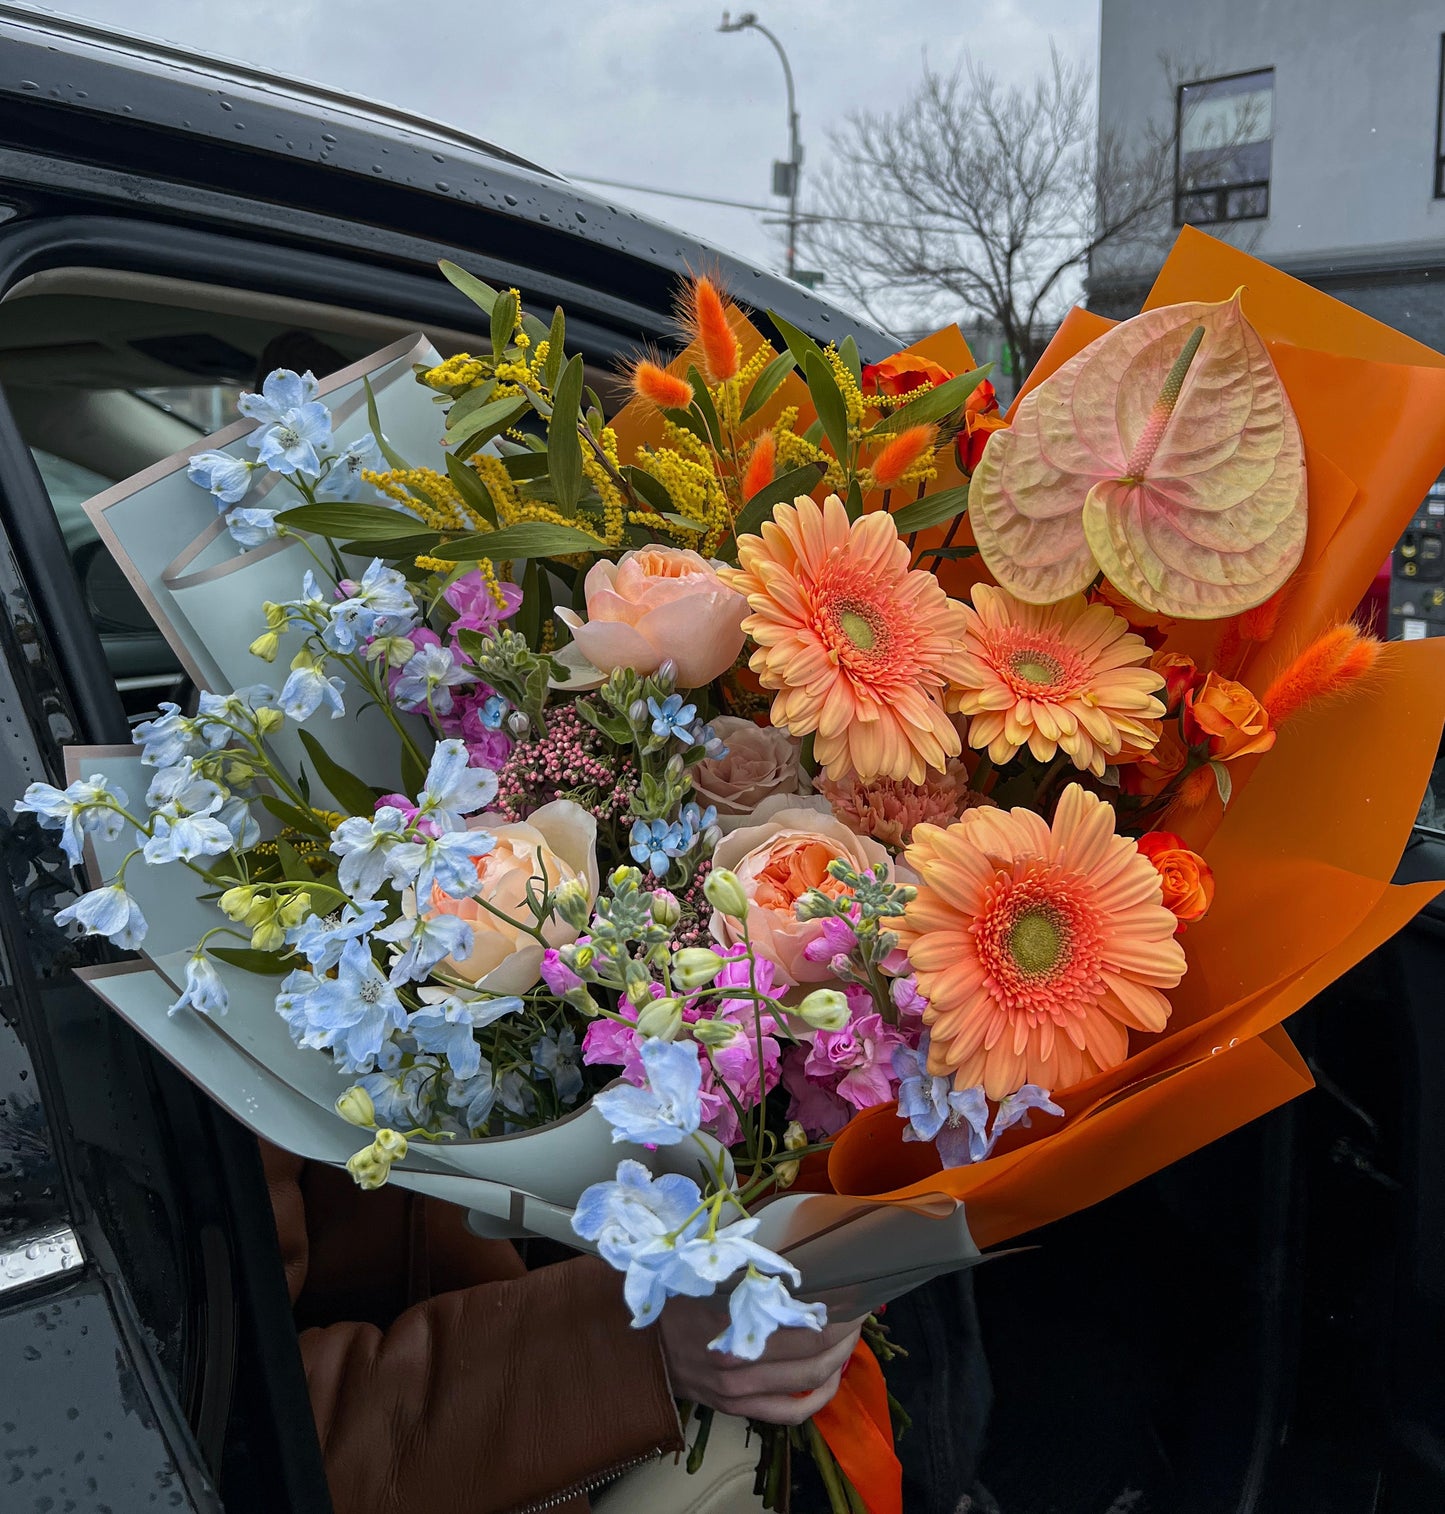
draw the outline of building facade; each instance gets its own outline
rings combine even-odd
[[[1439,350],[1445,351],[1445,4],[1440,0],[1101,0],[1100,133],[1131,153],[1165,141],[1172,156],[1173,201],[1159,216],[1158,236],[1095,257],[1088,272],[1088,305],[1118,319],[1137,312],[1178,225],[1195,224]],[[1377,581],[1377,617],[1383,635],[1410,638],[1445,635],[1445,483],[1443,476],[1396,547],[1387,575]]]

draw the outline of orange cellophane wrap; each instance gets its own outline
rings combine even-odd
[[[884,1374],[870,1347],[859,1341],[844,1369],[838,1393],[812,1418],[840,1467],[862,1499],[869,1514],[902,1514],[901,1466],[895,1452]]]
[[[827,1182],[839,1192],[898,1199],[942,1191],[965,1201],[977,1244],[994,1245],[1093,1204],[1310,1088],[1311,1079],[1280,1025],[1284,1019],[1406,924],[1439,886],[1390,884],[1436,754],[1445,710],[1445,640],[1390,644],[1373,679],[1341,703],[1307,710],[1282,730],[1271,753],[1230,764],[1235,794],[1226,812],[1215,797],[1194,813],[1171,812],[1167,824],[1207,857],[1218,884],[1214,909],[1184,938],[1190,964],[1163,1035],[1134,1035],[1126,1063],[1056,1096],[1067,1115],[1009,1135],[993,1159],[942,1173],[932,1145],[902,1142],[902,1126],[891,1106],[864,1112],[843,1129],[827,1159]],[[1191,300],[1224,301],[1243,285],[1243,310],[1266,342],[1291,398],[1307,447],[1309,526],[1303,561],[1286,590],[1277,631],[1227,671],[1259,691],[1313,637],[1352,612],[1445,462],[1445,357],[1199,231],[1185,230],[1162,269],[1145,308]],[[1100,315],[1071,311],[1023,389],[1027,392],[1114,324]],[[1139,613],[1137,621],[1161,629],[1167,646],[1209,663],[1224,634],[1224,623],[1165,621]],[[906,348],[958,372],[973,366],[962,336],[952,328]],[[659,419],[632,405],[617,422],[625,457],[638,440],[655,441]],[[938,576],[955,596],[989,575],[976,557],[939,563]],[[793,375],[754,424],[770,426],[782,404],[798,405],[802,427],[814,416],[803,385]],[[934,490],[962,482],[946,448]],[[752,325],[738,318],[745,354],[761,340]],[[946,527],[921,534],[920,547],[939,544]],[[966,519],[952,542],[972,544]]]

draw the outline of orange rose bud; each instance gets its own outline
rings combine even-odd
[[[772,433],[764,433],[754,445],[742,480],[741,491],[743,502],[748,501],[771,483],[774,479],[776,447]]]
[[[1212,870],[1202,857],[1185,847],[1180,837],[1168,831],[1154,831],[1137,840],[1137,848],[1154,866],[1159,874],[1163,890],[1163,903],[1177,918],[1176,934],[1182,934],[1187,925],[1204,918],[1213,903],[1215,886]]]
[[[1138,755],[1121,752],[1117,759],[1121,790],[1128,795],[1151,798],[1163,792],[1185,768],[1188,760],[1188,752],[1180,734],[1178,720],[1160,722],[1158,740],[1151,749]]]
[[[686,409],[692,402],[695,393],[690,383],[650,360],[641,360],[634,365],[630,377],[631,386],[636,395],[661,409]]]
[[[1185,695],[1183,709],[1184,732],[1191,744],[1208,743],[1210,759],[1226,762],[1271,750],[1277,736],[1268,713],[1260,702],[1244,685],[1210,672],[1200,686]]]
[[[922,459],[932,453],[937,437],[936,427],[930,425],[920,425],[905,429],[890,439],[873,459],[871,469],[876,485],[883,489],[892,489]]]
[[[1193,660],[1183,653],[1156,651],[1150,659],[1149,667],[1165,678],[1163,697],[1167,711],[1174,712],[1186,694],[1195,688],[1202,679]]]
[[[916,354],[898,353],[876,364],[863,365],[860,376],[860,387],[865,395],[901,396],[929,384],[935,388],[956,376],[952,372],[926,358]]]
[[[682,314],[683,323],[689,335],[702,349],[704,371],[712,384],[722,383],[736,376],[741,364],[740,346],[728,317],[726,303],[716,284],[706,276],[698,276],[686,293]]]

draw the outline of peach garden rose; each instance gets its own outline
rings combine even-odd
[[[711,564],[695,551],[653,546],[624,554],[617,562],[597,561],[585,578],[586,620],[564,606],[556,612],[571,631],[579,651],[596,668],[606,673],[623,666],[644,674],[653,672],[669,657],[676,663],[680,688],[700,688],[732,667],[743,647],[742,620],[748,609],[742,596],[724,585]]]
[[[776,795],[797,795],[806,788],[800,763],[800,743],[782,730],[737,717],[720,715],[711,722],[714,733],[728,749],[723,757],[702,761],[693,771],[693,785],[699,803],[716,807],[719,827],[726,833],[748,824],[761,801]]]
[[[808,962],[804,949],[824,930],[821,920],[798,920],[795,909],[798,900],[815,887],[834,897],[844,889],[827,871],[828,864],[839,857],[860,870],[884,864],[891,879],[894,870],[888,852],[878,842],[856,835],[828,811],[824,799],[776,797],[760,805],[753,824],[723,837],[714,852],[714,867],[731,870],[738,878],[748,901],[747,928],[755,952],[775,963],[785,978],[795,984],[826,981],[831,975],[826,962]],[[714,910],[710,924],[712,935],[726,948],[743,940],[739,922]]]
[[[539,981],[544,948],[526,928],[537,923],[527,901],[527,882],[535,879],[538,893],[575,878],[583,880],[593,900],[600,886],[596,853],[597,821],[572,800],[559,799],[541,807],[520,822],[506,822],[502,815],[488,814],[473,817],[469,828],[485,830],[495,837],[494,850],[474,860],[483,885],[478,898],[455,899],[434,888],[431,903],[433,912],[455,915],[472,925],[474,936],[471,952],[462,960],[447,959],[443,969],[473,983],[481,992],[502,995],[524,994]],[[575,942],[578,932],[555,914],[542,929],[546,946],[559,947]]]

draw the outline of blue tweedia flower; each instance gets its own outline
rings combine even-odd
[[[714,1289],[694,1272],[669,1268],[680,1245],[703,1235],[709,1220],[697,1183],[682,1174],[667,1173],[655,1179],[642,1163],[626,1159],[618,1165],[616,1179],[591,1185],[581,1194],[572,1219],[573,1230],[583,1239],[597,1242],[599,1253],[611,1266],[626,1273],[625,1296],[633,1314],[633,1325],[641,1327],[655,1318],[668,1294],[683,1290],[668,1284],[682,1283],[691,1296],[704,1296]]]
[[[377,966],[364,942],[355,938],[345,944],[334,978],[320,978],[312,990],[296,1002],[295,1013],[302,1030],[297,1043],[304,1048],[331,1050],[342,1072],[370,1072],[376,1064],[383,1045],[394,1032],[406,1029],[407,1015],[398,995]]]
[[[123,807],[129,802],[124,791],[111,785],[101,774],[85,779],[78,779],[62,790],[45,783],[31,783],[13,807],[18,813],[33,813],[46,827],[60,831],[59,844],[72,864],[79,864],[86,834],[94,834],[109,842],[117,836],[125,822],[111,805]]]
[[[474,682],[473,674],[456,660],[451,651],[441,645],[427,644],[419,648],[404,664],[393,685],[393,698],[398,708],[413,712],[431,709],[440,715],[450,714],[454,704],[451,688]]]
[[[331,851],[342,859],[338,869],[338,879],[341,889],[353,899],[362,902],[372,900],[390,874],[391,854],[403,843],[410,829],[407,815],[395,806],[381,806],[372,818],[351,817],[343,821],[331,834]]]
[[[582,1093],[583,1079],[579,1064],[575,1033],[568,1027],[554,1035],[543,1035],[533,1047],[533,1069],[551,1080],[563,1105],[570,1107]]]
[[[103,936],[118,946],[128,950],[137,948],[144,939],[148,926],[139,907],[120,884],[111,884],[84,894],[73,903],[55,915],[55,924],[62,926],[75,922],[83,926],[87,934]]]
[[[475,894],[481,885],[475,862],[494,848],[496,839],[486,831],[448,831],[438,836],[403,842],[393,848],[387,860],[388,873],[398,887],[414,887],[419,898],[429,901],[434,887],[454,898],[464,898]]]
[[[169,1014],[174,1015],[188,1007],[201,1014],[218,1015],[226,1013],[228,1006],[228,993],[213,964],[203,952],[197,951],[187,961],[184,988],[179,998],[170,1006]]]
[[[696,1044],[690,1041],[667,1042],[655,1038],[643,1041],[641,1056],[647,1081],[642,1088],[625,1085],[599,1093],[593,1102],[612,1128],[613,1142],[625,1141],[641,1145],[660,1146],[677,1144],[698,1129],[701,1120],[700,1091],[702,1069]]]
[[[690,802],[683,806],[679,821],[686,839],[685,851],[690,850],[702,833],[715,824],[717,816],[716,806],[709,805],[705,810],[694,802]]]
[[[348,942],[366,937],[385,919],[386,909],[378,902],[369,899],[361,908],[352,903],[346,904],[338,916],[309,915],[301,924],[287,932],[287,940],[309,963],[314,972],[325,972],[336,966]]]
[[[466,742],[458,739],[448,739],[438,743],[433,753],[425,784],[417,800],[418,818],[430,819],[443,831],[465,830],[466,817],[485,809],[497,793],[497,774],[491,769],[471,766]]]
[[[214,495],[218,508],[237,505],[249,491],[253,474],[262,466],[258,463],[232,457],[223,451],[207,451],[191,457],[188,466],[188,479]]]
[[[412,1013],[408,1029],[420,1050],[444,1056],[455,1080],[464,1083],[476,1076],[481,1068],[483,1060],[475,1034],[501,1018],[522,1011],[523,1001],[513,995],[489,999],[466,1000],[451,996]]]
[[[310,372],[302,376],[282,368],[267,376],[261,392],[241,394],[237,407],[242,415],[263,423],[247,442],[257,450],[257,462],[282,475],[302,474],[315,478],[322,470],[322,454],[330,449],[332,441],[332,417],[327,407],[316,399],[317,384]]]
[[[486,729],[494,731],[499,730],[505,717],[511,708],[510,702],[501,696],[493,694],[484,701],[481,714],[481,722]]]
[[[1017,1123],[1028,1127],[1030,1111],[1035,1109],[1061,1117],[1064,1111],[1050,1101],[1048,1093],[1034,1085],[1027,1085],[998,1103],[991,1132],[988,1128],[988,1102],[982,1086],[957,1091],[948,1077],[927,1074],[928,1037],[925,1033],[916,1052],[903,1045],[894,1048],[892,1059],[894,1074],[899,1078],[898,1115],[910,1123],[902,1135],[905,1141],[936,1142],[941,1162],[946,1169],[983,1161],[991,1154],[1002,1134]]]
[[[303,648],[292,662],[291,670],[279,696],[279,707],[289,718],[303,723],[324,703],[329,709],[334,720],[344,715],[343,684],[339,677],[326,677],[324,659]]]
[[[705,759],[714,761],[719,760],[728,754],[728,748],[721,738],[716,735],[713,725],[699,722],[694,726],[690,736],[690,744],[703,747]]]
[[[239,545],[246,548],[254,548],[276,539],[279,533],[276,525],[277,509],[253,507],[230,510],[225,516],[226,526],[231,537]]]
[[[654,735],[660,738],[672,737],[692,745],[692,725],[697,715],[696,704],[684,703],[682,695],[673,693],[660,703],[653,697],[648,697],[647,706],[652,718],[652,730]]]
[[[316,500],[348,502],[368,497],[370,492],[361,475],[363,471],[381,471],[385,465],[375,438],[369,431],[351,443],[332,459],[314,492]]]
[[[134,739],[143,747],[142,762],[149,766],[170,767],[188,757],[196,756],[207,750],[210,745],[202,735],[198,724],[182,714],[174,702],[162,702],[159,706],[161,713],[158,718],[140,723],[133,730]]]
[[[389,977],[392,983],[399,986],[424,979],[438,963],[448,957],[464,960],[472,949],[474,932],[469,923],[455,916],[444,914],[429,916],[403,915],[376,934],[377,938],[404,948],[391,966]]]
[[[144,840],[143,853],[146,862],[154,865],[178,860],[192,861],[199,857],[221,855],[232,850],[235,843],[230,829],[216,814],[223,802],[219,791],[203,809],[189,814],[174,803],[153,810],[150,819],[150,835]]]
[[[750,1267],[748,1274],[734,1290],[729,1299],[729,1327],[708,1344],[711,1348],[752,1362],[761,1356],[772,1333],[780,1327],[822,1329],[827,1317],[826,1307],[819,1303],[807,1304],[795,1299],[779,1277],[763,1275]]]

